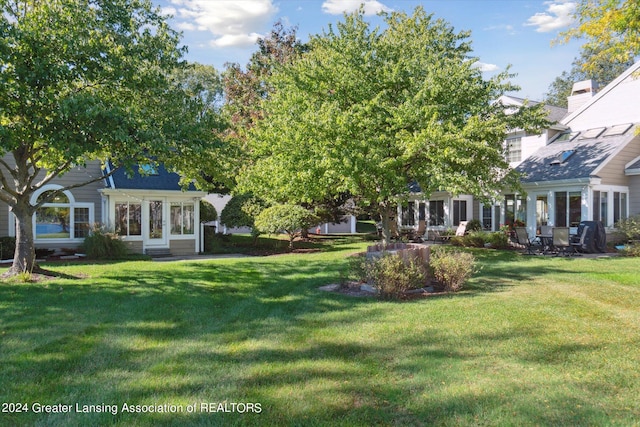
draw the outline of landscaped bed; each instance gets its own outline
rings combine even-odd
[[[314,253],[202,261],[47,264],[43,266],[62,275],[35,283],[0,283],[0,402],[8,403],[0,414],[0,425],[422,425],[634,425],[640,417],[637,397],[640,393],[640,287],[636,258],[573,259],[523,256],[512,251],[474,250],[480,269],[458,294],[408,301],[382,301],[372,298],[354,298],[317,289],[322,285],[340,282],[347,267],[346,255],[365,250],[365,243],[346,242]]]

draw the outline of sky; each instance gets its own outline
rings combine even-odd
[[[298,38],[304,42],[309,40],[310,35],[320,34],[343,19],[343,13],[355,11],[363,2],[367,18],[374,24],[381,23],[377,13],[381,11],[403,11],[410,15],[417,6],[421,6],[436,18],[442,18],[452,25],[456,32],[471,31],[473,55],[479,58],[480,65],[487,78],[510,67],[510,71],[518,75],[512,81],[522,89],[513,95],[541,101],[550,85],[563,71],[569,71],[573,60],[579,55],[580,43],[574,40],[566,44],[552,44],[560,32],[567,29],[573,23],[572,14],[576,5],[572,0],[535,1],[531,0],[435,0],[423,1],[401,0],[306,0],[302,1],[278,0],[151,0],[171,17],[169,21],[173,28],[183,33],[182,44],[188,47],[186,60],[211,65],[220,71],[224,70],[226,63],[238,63],[244,68],[253,52],[257,51],[256,40],[267,35],[277,21],[281,21],[287,28],[296,26]]]

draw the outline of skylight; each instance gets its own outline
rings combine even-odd
[[[605,127],[602,127],[598,128],[590,129],[586,131],[585,131],[580,135],[579,140],[590,139],[596,138],[601,134],[602,134],[605,129]]]
[[[565,163],[575,152],[575,150],[567,150],[562,152],[555,158],[550,162],[550,165],[559,165]]]
[[[578,132],[567,131],[560,134],[552,141],[555,142],[564,142],[571,141],[580,133]]]
[[[613,136],[622,135],[628,131],[632,126],[632,124],[620,124],[622,125],[611,126],[613,127],[607,129],[603,134],[602,136]]]

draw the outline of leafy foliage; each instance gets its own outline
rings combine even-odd
[[[104,227],[98,226],[94,226],[89,234],[85,239],[82,245],[81,249],[86,255],[88,259],[105,259],[114,260],[124,258],[129,252],[126,243],[121,240],[117,234],[107,231]]]
[[[312,213],[306,209],[298,205],[285,205],[272,206],[263,210],[255,219],[255,225],[261,232],[273,234],[282,232],[289,236],[289,246],[293,249],[293,240],[305,230],[318,223],[318,218]]]
[[[367,261],[365,265],[367,278],[378,291],[378,295],[384,299],[397,299],[402,298],[407,290],[420,288],[426,284],[428,277],[427,265],[419,258],[415,257],[410,257],[406,260],[396,254],[387,253],[380,257]]]
[[[451,292],[456,292],[462,289],[464,282],[472,276],[475,271],[475,257],[471,254],[466,252],[445,250],[432,250],[430,261],[430,266],[434,278],[444,285],[446,291]]]
[[[209,222],[217,220],[218,216],[217,211],[213,205],[207,201],[201,198],[200,203],[200,222]]]
[[[438,188],[459,193],[485,195],[510,183],[517,186],[517,176],[512,172],[508,172],[502,146],[507,130],[515,128],[531,129],[544,122],[541,106],[520,108],[508,115],[504,106],[491,102],[504,93],[517,88],[506,81],[511,75],[506,72],[486,81],[471,55],[471,46],[466,32],[456,33],[445,21],[435,19],[418,7],[412,16],[395,12],[384,16],[385,30],[370,28],[361,11],[348,16],[327,32],[311,38],[308,51],[295,60],[275,69],[269,83],[275,88],[264,104],[264,119],[257,122],[249,134],[248,144],[253,157],[238,178],[240,188],[257,192],[269,200],[296,204],[311,203],[348,192],[363,210],[374,212],[382,222],[385,236],[389,237],[389,218],[395,210],[399,197],[407,196],[409,182],[417,181],[427,195]]]
[[[0,2],[0,152],[0,200],[8,204],[16,216],[17,250],[12,272],[32,269],[35,262],[31,218],[38,206],[49,201],[62,191],[100,180],[100,176],[87,178],[87,182],[73,184],[53,192],[34,206],[29,202],[33,193],[72,168],[93,161],[110,161],[113,165],[131,168],[135,163],[162,162],[169,169],[183,173],[183,184],[192,178],[205,185],[198,159],[210,159],[216,144],[211,130],[222,126],[214,109],[202,93],[211,89],[192,85],[184,80],[184,73],[190,70],[181,58],[185,50],[178,45],[180,35],[167,26],[165,16],[148,1],[128,0],[53,0],[39,2],[9,0]]]
[[[583,67],[585,71],[593,71],[609,61],[623,63],[640,54],[640,10],[637,0],[579,0],[575,14],[577,21],[576,26],[561,34],[560,41],[565,43],[574,38],[584,40],[583,49],[595,53],[584,62]]]
[[[268,206],[263,200],[250,193],[235,195],[225,206],[221,213],[221,222],[229,227],[250,227],[254,240],[260,235],[260,231],[255,225],[255,218]]]
[[[621,219],[616,225],[616,229],[620,232],[624,234],[627,239],[634,240],[640,240],[640,215],[636,215],[625,219]]]

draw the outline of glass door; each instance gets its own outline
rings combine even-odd
[[[158,245],[166,244],[166,233],[164,229],[165,225],[164,216],[164,200],[150,200],[148,207],[148,234],[147,238],[149,244]]]

